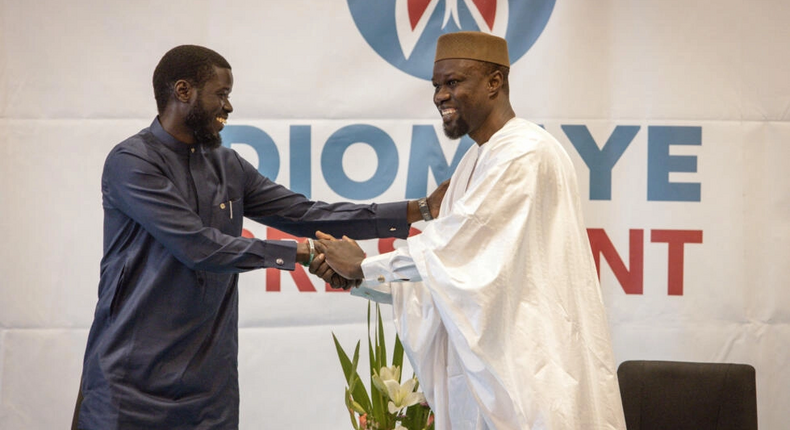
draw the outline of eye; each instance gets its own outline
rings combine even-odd
[[[448,79],[447,85],[451,87],[455,87],[460,82],[456,79],[450,79],[449,81]]]

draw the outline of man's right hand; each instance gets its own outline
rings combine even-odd
[[[365,257],[365,253],[359,246],[356,241],[345,236],[341,240],[337,240],[332,236],[318,231],[315,236],[319,239],[316,243],[316,247],[319,253],[324,254],[328,265],[339,275],[348,279],[363,279],[364,275],[361,268],[361,264]]]
[[[332,288],[339,289],[348,290],[353,287],[358,287],[361,283],[361,279],[351,280],[352,279],[347,279],[336,273],[327,263],[325,259],[325,255],[319,251],[312,262],[309,267],[309,272],[319,277],[329,284]]]

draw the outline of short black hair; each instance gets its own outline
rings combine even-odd
[[[481,61],[482,64],[481,71],[484,75],[489,75],[497,71],[501,73],[503,77],[502,89],[505,95],[509,95],[509,72],[510,68],[506,66],[485,61]]]
[[[173,85],[179,80],[183,79],[200,89],[215,73],[214,67],[232,69],[225,58],[213,50],[198,45],[182,45],[171,49],[162,57],[155,69],[153,76],[154,95],[156,100],[158,112],[162,114],[173,92]]]

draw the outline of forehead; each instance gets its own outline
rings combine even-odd
[[[233,77],[232,72],[230,69],[214,66],[214,75],[206,82],[205,87],[218,89],[219,88],[226,88],[230,89],[233,85]]]
[[[433,75],[434,79],[455,74],[464,75],[471,75],[479,73],[481,63],[477,60],[463,59],[444,59],[434,63]]]

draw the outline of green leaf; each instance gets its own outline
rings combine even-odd
[[[384,334],[383,324],[380,310],[380,306],[377,302],[376,306],[376,310],[378,326],[377,335],[377,342],[379,357],[379,368],[382,367],[387,366],[386,345]]]
[[[333,337],[344,374],[353,398],[356,401],[366,410],[371,410],[370,398],[364,385],[356,382],[360,379],[356,369],[359,357],[360,342],[357,342],[352,363],[349,359],[333,332]]]
[[[359,426],[357,422],[355,413],[350,409],[348,410],[349,414],[352,425],[355,430],[360,430]]]
[[[385,423],[385,419],[386,405],[382,394],[375,385],[373,381],[373,372],[376,362],[373,347],[369,335],[368,340],[369,357],[371,365],[371,373],[370,377],[372,412],[372,414],[376,421],[380,423]]]
[[[417,429],[422,430],[428,428],[427,424],[428,418],[431,412],[430,408],[420,404],[416,404],[407,408],[403,422],[403,426],[409,429]]]
[[[371,320],[371,301],[368,301],[367,318],[368,337],[369,339]]]
[[[377,372],[382,366],[382,358],[379,347],[380,343],[379,330],[380,324],[373,327],[374,339],[371,338],[371,304],[369,301],[368,306],[368,337],[370,372],[371,400],[374,419],[384,428],[391,428],[392,418],[387,409],[387,397],[386,393],[382,393],[374,384],[373,380],[374,368]],[[378,316],[379,305],[376,303],[376,310]]]
[[[356,345],[353,359],[351,372],[353,379],[352,383],[354,388],[350,387],[354,400],[358,402],[366,411],[371,410],[371,405],[367,391],[363,383],[358,383],[360,380],[357,370],[359,355],[360,342],[358,341]]]
[[[346,408],[349,413],[350,419],[355,430],[359,430],[359,426],[357,422],[356,416],[351,405],[352,400],[351,395],[347,388],[345,391],[345,400]]]
[[[332,333],[333,338],[344,375],[347,382],[351,374],[351,362],[346,353],[342,347],[337,339],[335,334]]]
[[[360,342],[358,341],[356,345],[351,365],[351,368],[349,372],[349,377],[346,378],[350,386],[353,382],[355,383],[358,378],[357,368],[359,360],[359,354]]]
[[[401,373],[402,375],[404,350],[400,340],[396,333],[395,339],[395,343],[393,352],[393,356],[392,365],[397,366],[401,369]],[[401,382],[401,378],[399,376],[398,380],[399,384]]]
[[[361,415],[363,415],[367,413],[367,411],[357,402],[352,400],[351,405],[351,409],[352,409],[357,413]]]

